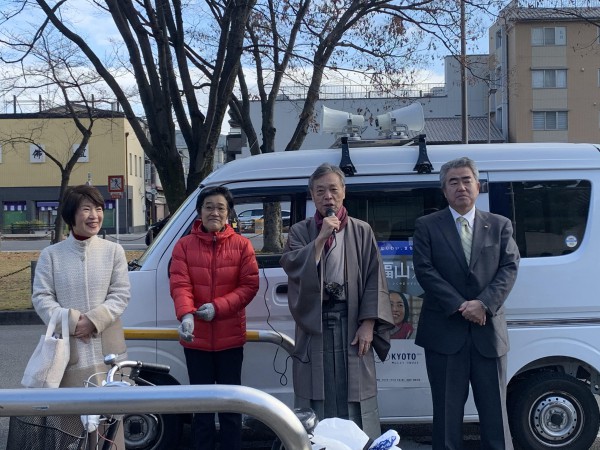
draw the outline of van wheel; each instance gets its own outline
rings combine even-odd
[[[600,423],[600,413],[594,396],[586,384],[570,376],[556,372],[548,372],[529,377],[518,384],[508,398],[508,415],[513,438],[522,449],[532,450],[553,449],[588,450],[593,444],[597,436]]]
[[[183,425],[181,416],[176,414],[130,414],[124,416],[123,421],[125,444],[126,450],[170,450],[178,447]]]

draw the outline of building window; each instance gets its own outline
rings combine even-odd
[[[27,220],[26,213],[27,209],[25,201],[14,201],[12,202],[4,202],[3,207],[3,214],[4,226],[7,227],[11,225],[16,222],[23,221]]]
[[[567,111],[533,111],[533,130],[567,130],[568,116]]]
[[[0,165],[2,162],[2,147],[0,144]]]
[[[532,71],[532,88],[567,88],[567,69],[546,69],[540,70],[536,69]]]
[[[133,174],[132,159],[132,155],[133,154],[129,153],[129,175],[131,175]]]
[[[532,28],[531,43],[532,46],[545,46],[566,45],[566,27],[546,27],[544,28]]]
[[[134,155],[134,167],[135,165],[134,170],[135,168],[134,173],[137,178],[138,172],[138,168],[137,155]]]
[[[44,146],[39,144],[30,144],[30,150],[29,148],[30,156],[30,163],[45,163],[46,155],[44,151]]]
[[[77,161],[79,163],[88,163],[89,161],[89,150],[87,145],[86,145],[84,150],[82,156],[79,157]],[[72,147],[72,153],[74,154],[78,149],[81,144],[73,144]]]
[[[502,30],[498,30],[495,35],[495,48],[497,49],[501,47],[502,45]]]

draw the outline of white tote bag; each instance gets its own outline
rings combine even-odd
[[[37,388],[55,388],[59,387],[61,381],[70,358],[69,335],[68,318],[69,314],[69,310],[64,308],[57,308],[53,314],[47,328],[46,334],[41,336],[38,344],[28,362],[21,383],[24,387]],[[62,336],[55,334],[56,325],[62,319]]]

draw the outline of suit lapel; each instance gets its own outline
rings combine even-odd
[[[445,213],[438,216],[439,219],[438,224],[442,235],[448,243],[451,250],[465,272],[468,271],[468,267],[460,239],[455,222],[449,208],[446,208]]]
[[[489,223],[486,216],[476,209],[473,233],[472,248],[471,259],[470,263],[471,267],[476,263],[479,257],[488,233],[490,229]]]

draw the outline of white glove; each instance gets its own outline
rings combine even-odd
[[[189,313],[183,316],[181,323],[178,329],[179,336],[182,340],[190,342],[193,340],[194,322],[193,314]]]
[[[215,309],[213,304],[212,303],[209,303],[202,305],[195,313],[196,316],[201,319],[208,322],[212,321],[215,315]]]

